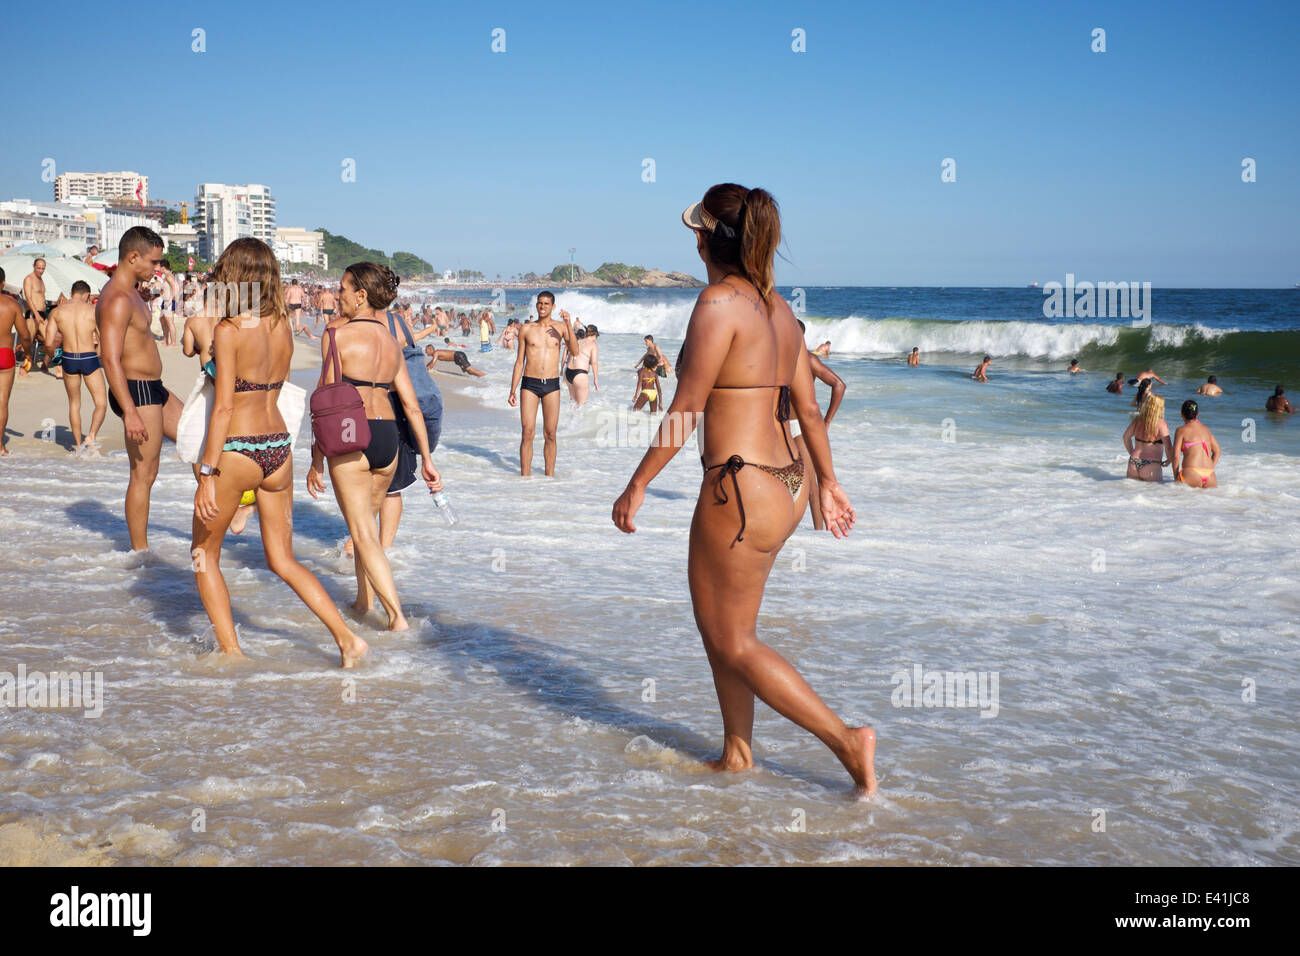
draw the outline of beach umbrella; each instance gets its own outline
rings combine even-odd
[[[50,241],[44,244],[53,248],[58,249],[60,256],[81,258],[87,252],[87,244],[79,240],[68,238],[59,238]]]
[[[108,281],[107,275],[76,259],[61,256],[46,258],[46,268],[42,276],[48,300],[56,301],[61,294],[70,296],[73,283],[82,279],[89,284],[92,294],[98,293]],[[21,295],[23,281],[32,271],[36,256],[8,254],[0,257],[0,267],[5,273],[5,289]]]
[[[40,243],[25,243],[8,250],[2,254],[6,256],[17,255],[38,258],[63,257],[69,254],[50,244]]]
[[[118,264],[119,258],[119,253],[117,247],[97,254],[91,261],[92,265],[98,268],[107,269],[115,268]]]

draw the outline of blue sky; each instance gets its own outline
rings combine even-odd
[[[862,3],[598,4],[239,3],[154,6],[145,17],[107,15],[103,4],[60,4],[57,25],[43,8],[28,6],[7,14],[7,35],[54,34],[77,70],[41,67],[9,96],[0,166],[0,197],[53,198],[40,163],[51,156],[60,172],[131,169],[149,174],[153,198],[191,200],[198,181],[267,183],[277,197],[280,225],[323,226],[373,247],[414,251],[435,264],[507,275],[567,262],[569,246],[588,269],[607,259],[703,274],[679,211],[717,181],[769,188],[781,203],[788,261],[777,263],[781,285],[1013,285],[1064,279],[1151,281],[1158,286],[1287,286],[1300,281],[1300,71],[1293,48],[1300,17],[1295,4],[866,4]],[[940,182],[941,160],[955,159],[957,182]],[[206,30],[206,53],[191,52],[193,28]],[[1245,156],[1257,162],[1257,182],[1240,180]],[[1090,50],[1095,27],[1106,29],[1106,53]],[[505,29],[506,53],[493,53],[491,30]],[[806,53],[791,51],[793,29],[806,30]],[[340,178],[344,158],[356,160],[356,182]],[[655,160],[656,181],[642,182],[644,158]]]

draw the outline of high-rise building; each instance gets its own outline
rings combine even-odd
[[[74,197],[97,197],[107,199],[127,199],[147,203],[149,178],[133,171],[91,173],[71,172],[59,174],[54,180],[54,197],[56,202],[63,202]]]
[[[216,183],[203,183],[198,185],[196,192],[196,210],[194,221],[199,232],[201,253],[207,260],[215,260],[235,238],[250,236],[260,239],[270,245],[275,239],[276,217],[276,203],[267,186],[259,184],[231,185]]]

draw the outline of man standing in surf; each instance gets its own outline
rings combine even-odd
[[[162,360],[151,330],[151,312],[137,290],[138,284],[149,280],[161,264],[164,245],[160,236],[150,228],[139,226],[127,230],[119,243],[119,268],[102,290],[94,313],[101,341],[101,360],[110,389],[109,406],[123,420],[126,448],[130,464],[130,476],[125,499],[125,513],[132,551],[142,551],[148,548],[147,530],[152,486],[157,476],[163,435],[174,440],[183,404],[162,385]]]
[[[544,291],[537,296],[537,321],[525,325],[518,336],[520,344],[513,370],[508,405],[520,408],[522,432],[520,450],[521,476],[530,476],[538,404],[543,409],[545,476],[554,476],[557,448],[556,434],[560,405],[560,381],[559,374],[560,346],[563,341],[573,355],[580,349],[569,320],[569,312],[560,310],[561,322],[551,318],[555,300],[552,292]],[[517,393],[522,385],[522,397]]]

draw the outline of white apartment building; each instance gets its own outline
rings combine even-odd
[[[89,235],[88,242],[97,245],[103,251],[115,249],[126,231],[138,225],[158,231],[157,222],[138,213],[115,208],[102,198],[72,197],[64,206],[77,210],[86,221]]]
[[[54,197],[56,202],[63,202],[75,197],[99,197],[109,199],[142,199],[147,205],[149,178],[133,171],[91,173],[71,172],[60,174],[54,180]],[[136,197],[137,186],[141,186],[141,195]]]
[[[53,239],[66,238],[82,242],[87,247],[95,241],[95,228],[77,207],[59,203],[35,202],[25,199],[15,199],[7,202],[0,202],[0,251],[29,242],[47,242]]]
[[[275,234],[271,246],[278,260],[283,263],[309,263],[327,270],[329,266],[322,233],[295,227],[275,228]]]
[[[196,190],[196,209],[195,222],[200,234],[201,251],[208,260],[215,259],[234,239],[250,235],[270,244],[275,240],[276,218],[276,203],[267,186],[260,184],[232,185],[216,183],[201,183]],[[215,203],[221,203],[223,207],[219,213],[210,212],[209,207]],[[216,223],[217,233],[208,228],[209,223]],[[246,218],[247,231],[243,231],[243,223]]]
[[[208,194],[202,202],[195,224],[199,234],[199,246],[201,257],[209,261],[215,261],[228,246],[237,239],[253,236],[253,217],[251,204],[241,197]]]

